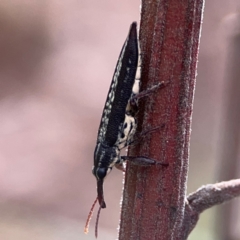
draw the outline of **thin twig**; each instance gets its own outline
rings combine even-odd
[[[240,178],[235,180],[225,181],[220,183],[204,185],[195,192],[191,193],[186,200],[185,211],[183,223],[183,227],[182,236],[180,239],[186,239],[197,223],[200,214],[205,210],[214,206],[228,201],[236,197],[240,196]]]

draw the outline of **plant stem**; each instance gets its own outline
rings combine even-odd
[[[185,205],[186,183],[188,168],[190,129],[192,114],[193,98],[195,86],[196,70],[199,42],[204,0],[143,0],[142,5],[140,35],[140,39],[142,55],[142,89],[146,89],[159,82],[164,81],[166,87],[140,101],[140,110],[138,116],[138,132],[144,132],[155,127],[161,126],[160,130],[147,135],[142,143],[130,148],[129,156],[145,156],[170,164],[166,166],[158,165],[151,167],[139,167],[128,162],[125,181],[119,236],[119,240],[148,240],[159,239],[163,240],[178,239],[179,233],[182,227]]]

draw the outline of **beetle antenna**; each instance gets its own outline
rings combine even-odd
[[[86,223],[84,229],[84,233],[87,234],[88,233],[89,225],[91,218],[93,214],[93,211],[98,199],[98,197],[97,197],[92,206],[88,215]]]
[[[102,208],[100,204],[98,211],[96,220],[95,229],[95,235],[96,239],[98,235],[98,225],[100,214],[101,208]]]

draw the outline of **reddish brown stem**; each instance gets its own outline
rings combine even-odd
[[[178,234],[182,226],[185,206],[186,182],[188,167],[190,126],[192,113],[193,96],[195,85],[196,67],[203,7],[203,0],[143,0],[142,5],[140,39],[142,55],[142,88],[146,89],[160,81],[168,82],[166,87],[157,91],[146,99],[140,101],[140,111],[138,117],[138,131],[142,132],[150,127],[165,126],[162,130],[145,137],[144,142],[130,149],[129,156],[145,156],[170,164],[166,166],[140,167],[128,163],[125,181],[119,237],[120,240],[148,240],[159,239],[163,240],[180,239]]]

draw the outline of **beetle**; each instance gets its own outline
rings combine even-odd
[[[120,156],[120,151],[134,142],[133,138],[136,131],[137,124],[135,118],[138,108],[138,99],[147,95],[161,85],[161,83],[143,92],[139,93],[140,83],[140,63],[139,44],[137,32],[137,23],[133,22],[130,27],[129,33],[120,53],[105,104],[102,115],[97,137],[97,141],[94,153],[94,165],[92,171],[97,181],[97,197],[92,206],[84,230],[86,234],[88,231],[88,226],[96,203],[98,200],[100,206],[98,211],[95,229],[95,235],[97,238],[97,227],[101,208],[106,208],[103,191],[103,185],[105,177],[109,174],[114,166],[119,169],[123,169],[123,164],[127,159],[141,165],[152,165],[156,163],[155,160],[144,157]]]

